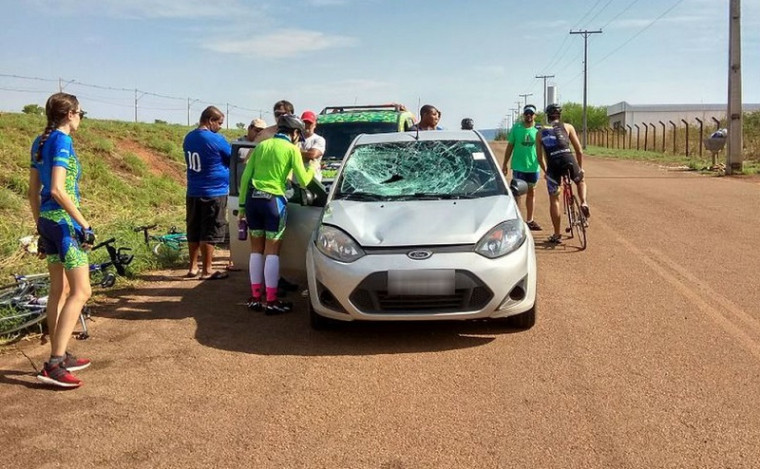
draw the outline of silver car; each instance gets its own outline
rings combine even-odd
[[[536,317],[536,265],[534,240],[521,217],[512,193],[523,194],[528,188],[517,180],[509,187],[487,142],[476,131],[428,131],[357,136],[349,149],[329,193],[297,188],[289,206],[288,225],[281,253],[281,265],[290,272],[305,267],[312,327],[320,328],[335,321],[463,320],[485,318],[507,318],[510,324],[520,328],[532,328]]]

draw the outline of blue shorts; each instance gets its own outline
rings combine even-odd
[[[539,179],[540,172],[524,172],[513,170],[513,178],[518,179],[525,181],[529,187],[535,187]]]
[[[65,269],[69,270],[80,267],[89,265],[87,253],[82,248],[78,239],[77,234],[81,229],[77,223],[69,218],[64,218],[57,220],[53,220],[49,218],[40,217],[37,223],[37,227],[39,235],[38,247],[46,254],[48,263],[62,263]]]
[[[265,237],[271,240],[277,240],[281,239],[285,229],[287,216],[287,200],[284,196],[280,196],[269,194],[252,189],[248,193],[245,205],[246,220],[248,225],[249,232],[252,237]]]

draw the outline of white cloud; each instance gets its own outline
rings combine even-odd
[[[97,15],[101,14],[111,17],[137,19],[160,19],[164,18],[183,19],[193,18],[228,17],[232,18],[242,15],[255,13],[258,8],[250,3],[246,5],[240,0],[227,0],[220,2],[209,2],[205,0],[91,0],[35,0],[36,5],[43,11],[54,11],[62,14],[81,15]]]
[[[321,32],[300,30],[281,30],[267,35],[239,40],[224,40],[208,41],[202,44],[203,48],[217,52],[252,57],[275,58],[295,57],[304,53],[328,49],[354,46],[359,42],[354,38],[339,36],[329,36]]]

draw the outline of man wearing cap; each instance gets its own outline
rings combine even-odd
[[[252,120],[247,129],[247,134],[239,138],[238,141],[254,142],[256,138],[261,132],[263,130],[267,128],[266,122],[260,118]],[[244,162],[246,161],[251,150],[250,148],[241,148],[239,151],[239,157],[240,161]]]
[[[507,146],[504,157],[503,172],[506,175],[510,166],[510,159],[513,178],[525,181],[529,187],[526,196],[526,213],[527,225],[531,231],[541,231],[541,227],[533,220],[535,199],[535,188],[540,175],[536,149],[536,140],[537,130],[534,119],[537,108],[533,105],[529,104],[523,108],[523,119],[515,123],[509,133]]]
[[[321,166],[321,161],[326,148],[326,143],[323,137],[315,133],[317,117],[315,113],[307,110],[301,115],[301,119],[304,123],[305,127],[303,138],[299,145],[305,165],[314,168],[314,178],[319,181],[322,181]]]

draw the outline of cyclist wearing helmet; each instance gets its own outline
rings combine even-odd
[[[474,123],[473,119],[469,118],[463,118],[461,122],[461,129],[464,130],[473,130],[474,128]]]
[[[256,311],[263,311],[268,315],[289,312],[293,304],[276,299],[279,276],[279,257],[280,241],[285,230],[287,210],[287,201],[285,197],[286,182],[291,170],[302,187],[307,186],[314,176],[313,168],[305,169],[300,149],[296,145],[302,137],[302,133],[305,129],[303,121],[292,114],[284,114],[277,119],[277,132],[273,137],[262,142],[254,149],[243,173],[239,189],[240,211],[239,217],[247,220],[250,237],[251,253],[249,263],[249,271],[252,294],[248,304],[249,308]]]
[[[591,217],[586,198],[586,185],[584,179],[582,148],[575,129],[571,124],[560,122],[562,108],[557,104],[550,104],[546,109],[545,113],[547,117],[548,124],[539,131],[539,145],[537,145],[537,152],[539,164],[546,175],[547,187],[550,197],[550,214],[554,230],[554,234],[548,239],[549,243],[556,244],[561,243],[560,226],[560,204],[559,199],[561,178],[569,169],[573,181],[577,184],[581,205],[581,209],[587,218]],[[575,158],[570,147],[571,145],[575,153]]]

